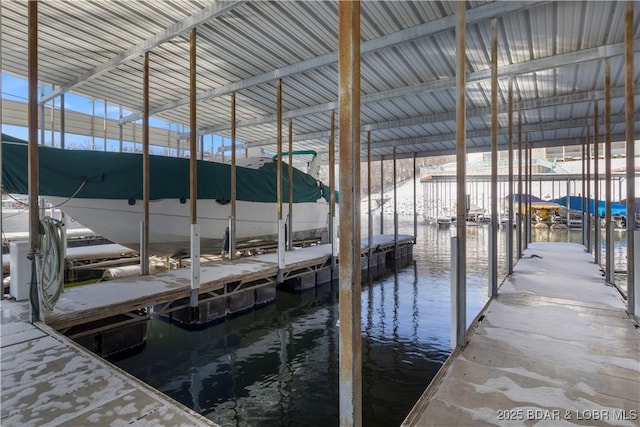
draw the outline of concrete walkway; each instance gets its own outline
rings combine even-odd
[[[87,351],[45,326],[37,327],[28,322],[28,303],[1,301],[0,305],[1,327],[1,400],[0,423],[3,427],[52,426],[62,425],[67,426],[203,426],[216,424],[174,401]]]
[[[640,426],[640,328],[625,312],[625,304],[614,288],[605,284],[599,269],[581,245],[568,243],[534,243],[525,252],[525,256],[515,267],[513,276],[505,281],[499,291],[499,296],[491,302],[465,348],[453,354],[403,423],[408,426],[477,426],[488,425],[511,426],[548,426],[593,425]]]

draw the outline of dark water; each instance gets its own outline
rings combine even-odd
[[[278,291],[277,303],[200,331],[188,332],[161,320],[149,322],[147,347],[142,353],[116,363],[122,368],[164,393],[222,425],[237,426],[338,426],[338,318],[337,285],[327,285],[297,296]],[[450,352],[449,347],[449,259],[450,231],[420,224],[418,243],[414,249],[414,262],[402,268],[387,270],[381,278],[362,284],[363,421],[366,426],[387,426],[400,424],[426,387]],[[468,319],[472,320],[486,300],[486,267],[485,228],[469,232]],[[412,221],[401,224],[400,233],[413,233]],[[471,261],[484,256],[484,261]]]
[[[157,389],[223,426],[338,426],[338,318],[337,285],[327,285],[297,296],[278,291],[277,303],[197,332],[188,332],[161,320],[149,322],[147,346],[144,352],[116,363],[122,368]],[[405,267],[387,270],[382,277],[362,284],[363,423],[367,426],[395,426],[401,423],[449,354],[450,324],[450,230],[419,223],[413,263]],[[467,232],[467,318],[470,323],[487,300],[487,244],[489,229],[482,227],[470,227]],[[580,232],[561,230],[546,236],[534,232],[533,240],[580,241]],[[499,231],[499,278],[506,274],[505,231]],[[399,233],[413,234],[413,223],[411,219],[401,222]],[[393,233],[390,223],[385,226],[385,233]],[[379,233],[379,224],[373,228]]]

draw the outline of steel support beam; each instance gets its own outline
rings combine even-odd
[[[150,144],[149,137],[149,66],[149,52],[145,52],[143,58],[143,131],[142,139],[143,141],[143,225],[140,257],[141,267],[141,275],[149,275],[149,253],[150,203],[149,162],[149,148]]]
[[[339,388],[340,426],[362,426],[362,356],[361,317],[360,202],[360,1],[344,1],[338,3],[339,17],[338,43],[339,47],[338,67],[339,75],[340,171],[340,224],[339,304],[340,321],[339,336]]]
[[[288,191],[288,215],[287,219],[288,229],[286,247],[289,251],[293,250],[293,179],[293,126],[292,119],[290,119],[288,124],[289,126],[288,131]]]
[[[513,195],[514,191],[513,178],[513,164],[514,160],[513,151],[513,79],[509,79],[508,94],[508,197],[507,244],[507,270],[508,275],[513,275],[513,251],[514,247],[513,242],[513,224],[514,212]]]
[[[372,212],[371,189],[372,182],[371,163],[371,132],[367,132],[367,180],[368,196],[367,200],[368,208],[367,216],[368,218],[368,243],[369,269],[371,264],[371,259],[373,252],[373,223]]]
[[[614,283],[614,252],[612,223],[611,212],[612,192],[611,169],[612,150],[611,149],[611,107],[610,86],[611,82],[610,69],[610,60],[605,60],[605,111],[604,115],[605,129],[605,144],[604,148],[605,154],[605,234],[606,247],[605,249],[606,257],[606,280],[610,283]]]
[[[461,347],[466,346],[466,175],[466,128],[465,103],[466,99],[465,86],[465,66],[466,54],[465,31],[465,1],[459,0],[457,4],[456,47],[456,109],[457,113],[456,124],[457,128],[456,137],[456,145],[457,149],[456,158],[457,205],[456,210],[456,235],[452,237],[452,252],[455,262],[455,272],[452,276],[452,346]]]
[[[586,143],[586,201],[586,215],[583,220],[586,221],[586,244],[588,253],[592,253],[592,210],[590,201],[591,199],[591,182],[592,178],[591,169],[591,127],[587,126],[586,130],[587,134]]]
[[[231,137],[232,150],[231,159],[231,209],[229,221],[228,245],[229,253],[229,259],[236,259],[236,242],[237,194],[236,146],[236,94],[234,91],[231,98],[231,120],[232,124]]]
[[[190,169],[190,262],[190,282],[191,286],[190,305],[194,310],[198,308],[198,290],[200,287],[200,234],[197,211],[198,198],[197,183],[197,150],[198,144],[197,121],[197,106],[196,102],[197,84],[197,28],[192,28],[190,32],[189,61],[189,99],[190,155],[189,159]]]
[[[625,82],[626,148],[626,187],[627,231],[627,312],[631,315],[638,315],[637,309],[640,309],[640,298],[637,294],[635,275],[635,254],[634,235],[640,233],[634,229],[636,225],[635,192],[635,146],[634,117],[636,113],[634,99],[634,53],[633,49],[634,39],[633,23],[634,15],[634,2],[628,0],[625,15]]]
[[[594,134],[593,142],[594,146],[594,151],[593,155],[594,161],[594,236],[594,260],[596,264],[601,265],[601,222],[599,214],[600,185],[599,164],[599,132],[598,128],[599,114],[599,105],[596,100],[594,103],[594,118],[593,122]]]
[[[497,148],[498,132],[498,114],[497,110],[498,88],[497,59],[498,44],[497,35],[497,22],[494,18],[491,23],[492,42],[491,51],[491,104],[492,108],[491,121],[491,213],[490,226],[489,249],[489,283],[488,296],[490,298],[498,294],[498,267],[497,263],[498,259],[498,186],[497,180],[498,168]]]
[[[518,205],[516,219],[517,219],[516,226],[517,247],[518,253],[517,255],[518,259],[522,258],[523,252],[522,225],[523,221],[522,216],[522,196],[523,192],[522,171],[522,114],[519,110],[518,115]]]
[[[336,214],[336,195],[335,172],[335,111],[331,111],[330,127],[331,131],[329,141],[329,186],[330,190],[329,223],[329,236],[332,247],[332,258],[331,256],[332,270],[336,265],[336,259],[338,247],[336,221],[335,222]]]
[[[282,173],[282,142],[283,144],[282,135],[282,80],[279,80],[277,87],[277,114],[278,118],[277,123],[277,157],[276,161],[277,173],[277,178],[276,182],[277,188],[277,222],[278,236],[277,253],[279,273],[278,274],[278,281],[280,282],[282,278],[283,270],[285,266],[285,246],[283,216],[283,197],[282,184],[283,180]]]

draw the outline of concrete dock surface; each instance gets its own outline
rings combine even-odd
[[[20,426],[125,426],[192,426],[217,425],[153,389],[77,345],[44,325],[35,325],[28,322],[29,312],[28,303],[1,301],[0,305],[1,329],[1,400],[0,423],[3,427]]]
[[[582,245],[569,243],[535,243],[530,245],[514,269],[514,274],[500,286],[498,297],[491,301],[468,339],[468,344],[460,351],[455,351],[402,424],[408,426],[563,426],[579,425],[600,426],[640,426],[640,330],[637,323],[626,312],[626,305],[614,287],[606,284],[599,268]]]

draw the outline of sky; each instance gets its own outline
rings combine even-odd
[[[64,96],[65,111],[74,111],[87,114],[94,114],[99,117],[104,117],[104,102],[96,99],[93,104],[89,98],[69,92]],[[2,78],[2,98],[26,103],[28,98],[28,87],[26,79],[3,73]],[[66,133],[65,138],[65,145],[69,147],[87,147],[91,145],[92,138],[85,135],[77,135]],[[2,124],[2,132],[21,139],[27,139],[27,128]],[[205,151],[210,151],[211,147],[217,152],[217,148],[223,145],[223,138],[218,135],[210,135],[205,137]],[[151,126],[168,129],[178,130],[177,124],[170,125],[164,121],[150,117],[149,122]],[[107,104],[107,118],[117,120],[120,116],[120,109],[118,105]],[[120,145],[118,140],[107,139],[107,151],[118,151]],[[104,145],[104,140],[96,134],[94,140],[96,149],[102,149]],[[150,152],[157,154],[166,154],[164,149],[151,147]],[[59,132],[54,132],[54,145],[59,145],[60,137]],[[126,116],[134,113],[123,108],[122,115]],[[125,149],[134,145],[126,140],[124,144]],[[60,108],[60,98],[55,98],[56,108]],[[50,93],[52,88],[48,85],[44,90],[45,94]],[[51,132],[47,132],[45,138],[49,144]],[[184,128],[184,132],[188,132],[188,128]],[[227,141],[224,145],[231,145]],[[141,119],[136,123],[141,124]]]

